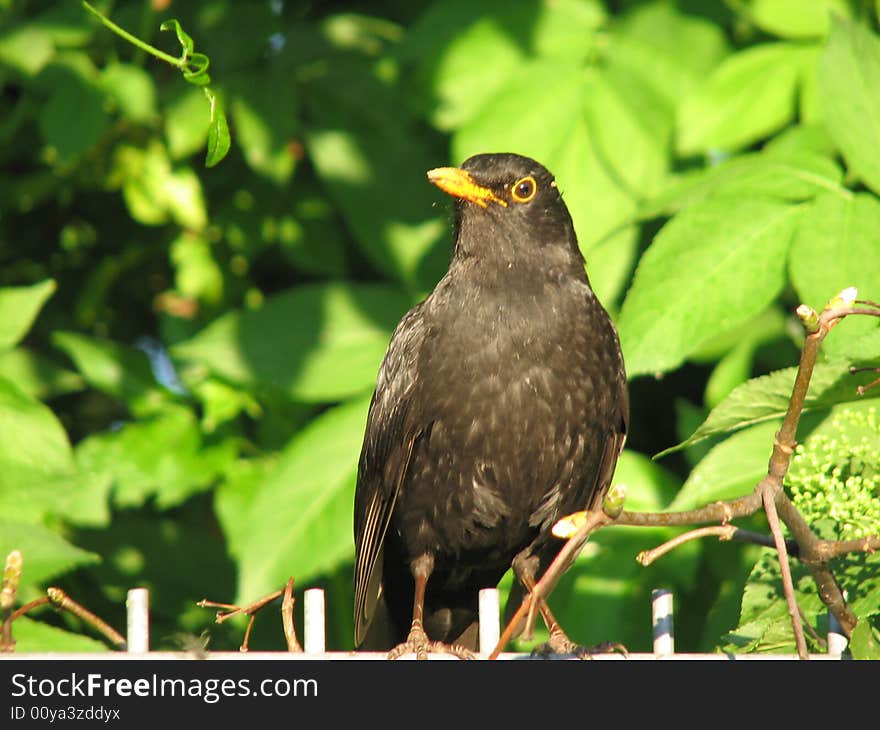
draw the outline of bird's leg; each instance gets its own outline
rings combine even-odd
[[[593,647],[585,647],[571,640],[567,635],[551,611],[544,597],[540,597],[537,601],[537,607],[548,630],[549,638],[546,643],[536,648],[533,653],[537,655],[546,656],[553,654],[571,654],[583,659],[589,659],[592,655],[617,651],[626,656],[628,651],[621,643],[606,642]],[[517,577],[528,593],[531,595],[536,584],[535,577],[539,561],[532,556],[525,556],[521,553],[514,560],[512,566]]]
[[[417,660],[427,660],[429,652],[453,654],[461,659],[474,659],[473,654],[462,646],[430,640],[423,627],[425,595],[428,579],[433,571],[434,559],[431,554],[424,554],[412,562],[410,567],[415,583],[413,611],[413,616],[410,631],[406,641],[391,649],[388,655],[388,659],[396,659],[408,653],[414,653]]]

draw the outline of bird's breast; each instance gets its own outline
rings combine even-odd
[[[422,414],[426,428],[415,444],[394,519],[403,541],[414,554],[424,549],[459,556],[483,551],[481,560],[506,562],[533,538],[542,520],[563,511],[566,496],[574,500],[595,440],[591,438],[591,395],[602,385],[594,381],[604,358],[591,341],[589,320],[583,302],[525,300],[499,302],[488,299],[438,313],[418,362],[419,382],[413,393],[413,406]]]

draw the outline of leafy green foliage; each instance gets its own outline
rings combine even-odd
[[[151,587],[154,637],[164,647],[210,629],[213,649],[237,644],[195,600],[252,601],[294,576],[298,589],[320,584],[328,589],[329,648],[350,648],[352,496],[365,412],[379,363],[395,324],[442,276],[449,258],[449,203],[424,179],[425,170],[489,150],[532,154],[554,171],[571,212],[594,289],[618,324],[632,387],[631,433],[615,481],[628,485],[627,509],[684,509],[747,493],[765,471],[775,429],[786,407],[803,332],[792,312],[801,301],[818,309],[844,287],[857,286],[861,298],[880,300],[880,151],[880,41],[876,9],[854,0],[760,0],[706,4],[662,0],[373,3],[367,15],[330,5],[199,0],[156,12],[157,3],[123,0],[89,11],[80,3],[23,0],[0,4],[0,551],[23,550],[22,599],[34,597],[52,580],[120,628],[126,588]],[[676,532],[617,528],[598,532],[551,598],[555,612],[576,640],[624,642],[632,651],[651,646],[646,604],[651,587],[670,586],[677,594],[679,649],[792,650],[775,561],[752,547],[691,542],[644,569],[633,558]],[[880,330],[875,319],[851,318],[837,325],[826,339],[799,434],[805,453],[793,474],[801,494],[814,496],[855,463],[828,436],[842,407],[869,408],[880,388],[857,395],[877,374],[849,375],[849,365],[880,366]],[[849,556],[837,566],[860,624],[852,639],[853,656],[877,656],[877,556]],[[95,649],[80,627],[46,611],[16,625],[17,649]],[[825,614],[808,575],[799,572],[796,584],[810,623],[822,634]],[[281,632],[259,629],[253,647],[282,648]],[[819,529],[830,529],[829,515],[804,507]]]
[[[880,460],[880,434],[875,407],[871,404],[868,408],[848,407],[837,408],[826,426],[816,431],[802,444],[797,446],[786,481],[794,502],[808,521],[831,520],[836,523],[835,531],[838,539],[852,539],[880,533],[880,475],[877,471]]]

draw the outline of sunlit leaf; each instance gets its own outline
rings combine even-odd
[[[292,574],[299,585],[304,585],[352,558],[354,547],[350,532],[357,462],[370,398],[361,398],[327,411],[315,419],[289,443],[274,468],[266,472],[264,480],[250,486],[254,491],[246,508],[239,512],[221,509],[221,519],[237,537],[234,547],[240,567],[238,594],[242,599],[262,595],[285,582]],[[259,525],[259,529],[242,529],[242,520],[251,525]]]
[[[408,307],[409,300],[400,290],[384,285],[329,284],[299,286],[269,298],[261,308],[250,311],[232,311],[222,316],[191,339],[173,346],[171,354],[183,361],[205,366],[215,373],[236,383],[249,385],[265,392],[282,391],[294,398],[310,401],[324,401],[341,398],[371,389],[393,329]]]
[[[38,585],[58,576],[76,567],[97,563],[101,559],[98,555],[80,548],[67,541],[55,532],[38,524],[11,521],[0,518],[0,555],[5,556],[15,548],[21,551],[23,559],[22,585]]]
[[[880,41],[875,34],[858,24],[846,21],[839,21],[834,24],[827,44],[819,60],[818,77],[818,99],[824,122],[852,172],[860,177],[875,193],[880,191],[880,147],[875,143],[880,136],[880,98],[875,92],[880,84]]]
[[[819,311],[830,298],[845,288],[854,286],[869,298],[874,298],[880,290],[880,226],[880,203],[875,196],[863,192],[848,196],[826,193],[816,198],[806,209],[791,248],[789,264],[792,282],[801,300]],[[822,346],[828,354],[845,353],[862,337],[878,329],[878,318],[853,316],[838,324]]]
[[[623,304],[618,325],[628,373],[632,375],[660,372],[676,367],[703,343],[744,322],[767,307],[785,283],[785,261],[800,210],[782,202],[745,197],[713,197],[686,209],[665,225],[640,260],[633,284]]]
[[[11,348],[23,338],[32,325],[42,307],[57,289],[57,285],[54,280],[48,279],[37,284],[19,287],[0,287],[0,349]]]

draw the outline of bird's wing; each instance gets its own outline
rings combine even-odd
[[[359,645],[366,634],[381,594],[381,563],[383,543],[394,507],[405,478],[414,444],[423,429],[411,419],[410,400],[416,384],[416,362],[424,337],[424,326],[417,306],[398,325],[380,370],[376,389],[369,410],[363,447],[361,452],[355,498],[355,644]]]
[[[624,446],[628,430],[629,414],[629,399],[622,359],[620,363],[620,372],[617,382],[613,415],[611,428],[606,435],[600,460],[595,483],[593,487],[587,508],[593,510],[600,506],[605,497],[610,486],[619,456]]]

